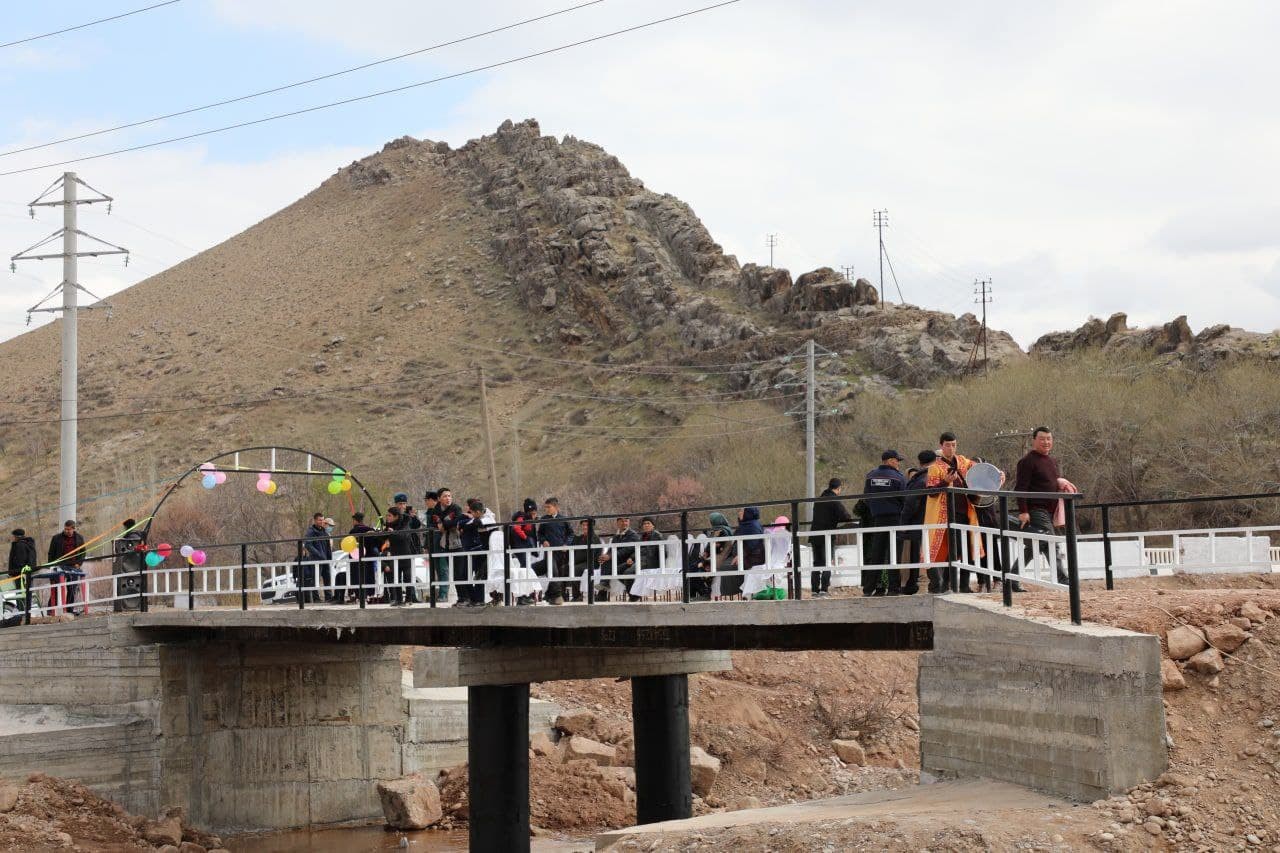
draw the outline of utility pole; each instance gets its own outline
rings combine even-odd
[[[37,312],[62,313],[61,382],[61,425],[58,523],[77,518],[78,446],[78,333],[79,292],[83,291],[98,303],[83,308],[111,307],[78,283],[78,258],[123,254],[127,266],[128,250],[87,234],[78,228],[78,205],[107,202],[109,214],[113,199],[86,184],[73,172],[66,172],[28,206],[33,219],[36,207],[63,207],[63,227],[41,241],[11,257],[11,270],[16,271],[16,262],[26,260],[62,259],[63,265],[63,280],[57,288],[28,311],[28,324],[31,314]],[[39,253],[41,248],[62,237],[62,251],[58,253]],[[78,237],[82,237],[106,247],[80,251]],[[41,307],[46,302],[60,291],[63,303],[58,307]],[[77,191],[81,186],[95,195],[82,198]],[[62,191],[61,200],[50,200],[50,196],[60,187]]]
[[[980,334],[984,372],[989,373],[989,368],[987,342],[987,305],[992,301],[991,288],[991,278],[974,281],[975,303],[980,303],[982,307],[981,327]],[[977,347],[975,342],[975,357],[976,355]]]
[[[887,210],[875,210],[873,214],[873,225],[878,230],[879,250],[879,282],[880,308],[884,308],[884,270],[885,250],[883,236],[883,229],[888,226],[888,219]]]
[[[522,508],[522,489],[520,464],[521,450],[519,434],[519,423],[518,418],[512,425],[513,440],[512,447],[512,466],[514,482],[514,489],[513,506],[518,509]]]
[[[766,243],[769,249],[769,265],[772,269],[774,265],[774,250],[778,243],[778,237],[776,233],[767,235]]]
[[[487,391],[483,367],[478,364],[477,368],[479,381],[482,412],[482,425],[484,442],[487,456],[493,501],[492,508],[496,516],[500,517],[498,493],[498,484],[490,425],[489,410],[487,400]]]
[[[816,345],[812,338],[807,342],[806,353],[807,366],[806,375],[806,495],[811,498],[816,497],[816,446],[815,418],[816,414],[815,397],[815,355]],[[814,505],[807,502],[805,515],[808,522],[812,522]]]
[[[851,282],[854,281],[854,271],[855,269],[853,265],[843,265],[841,268],[845,279]]]

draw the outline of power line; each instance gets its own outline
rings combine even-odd
[[[562,15],[605,2],[605,0],[591,0],[580,4],[470,35],[453,39],[397,55],[263,90],[173,112],[11,150],[0,153],[0,158],[142,126],[166,120],[245,101],[349,74],[470,41]]]
[[[741,0],[723,0],[721,2],[625,28],[515,57],[409,84],[327,103],[146,143],[52,163],[1,172],[0,176],[11,176],[73,163],[89,161],[147,149],[324,110],[398,93],[487,71],[550,55],[728,6],[736,4]]]
[[[145,7],[53,31],[0,44],[0,49],[11,47],[59,35],[138,14],[155,9],[175,4],[182,0],[166,0]]]

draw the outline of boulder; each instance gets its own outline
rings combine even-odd
[[[536,754],[545,757],[550,757],[556,753],[556,745],[546,732],[535,732],[530,738],[530,748]]]
[[[1209,628],[1206,632],[1208,642],[1215,648],[1222,652],[1227,653],[1233,652],[1246,642],[1251,636],[1248,632],[1230,622]]]
[[[1199,629],[1183,625],[1169,630],[1166,634],[1166,644],[1168,649],[1169,657],[1174,660],[1185,660],[1195,655],[1206,648],[1208,644],[1204,635]]]
[[[1208,675],[1215,675],[1223,670],[1224,666],[1220,653],[1215,649],[1207,649],[1191,657],[1188,661],[1187,666],[1197,672]]]
[[[1254,602],[1250,600],[1243,603],[1238,611],[1241,617],[1246,618],[1255,624],[1259,624],[1263,622],[1267,619],[1269,614]]]
[[[731,811],[754,809],[758,809],[762,807],[760,799],[754,796],[746,795],[729,798],[726,802],[726,810]]]
[[[693,745],[690,749],[690,765],[691,785],[693,793],[705,798],[710,792],[721,769],[721,763],[719,759],[706,753],[702,748]]]
[[[1166,692],[1171,692],[1181,690],[1186,688],[1186,682],[1181,672],[1178,667],[1173,661],[1166,658],[1161,658],[1161,677],[1162,689]]]
[[[599,766],[612,766],[616,763],[617,750],[613,747],[590,739],[580,735],[572,735],[563,742],[563,749],[564,763],[576,760],[587,760]]]
[[[556,716],[553,724],[555,728],[566,734],[570,735],[591,733],[595,730],[596,718],[592,712],[584,709],[566,711]]]
[[[443,816],[439,790],[434,783],[414,775],[395,780],[378,782],[377,790],[387,824],[391,828],[405,830],[417,830],[426,828],[438,822]]]
[[[144,839],[155,846],[172,845],[176,848],[182,843],[182,829],[180,817],[174,815],[161,820],[145,822],[142,831]]]
[[[7,813],[12,811],[16,806],[19,794],[19,790],[18,786],[6,780],[0,782],[0,813]]]
[[[178,848],[178,853],[207,853],[207,848],[200,844],[190,841],[183,841]]]
[[[1253,623],[1249,618],[1242,616],[1234,616],[1227,621],[1245,631],[1249,631],[1253,627]]]
[[[838,740],[831,741],[832,747],[839,758],[847,764],[862,766],[866,764],[866,753],[862,746],[855,740]]]

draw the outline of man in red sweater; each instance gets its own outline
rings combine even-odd
[[[1045,492],[1046,498],[1018,498],[1018,517],[1024,530],[1051,535],[1055,532],[1053,522],[1059,491],[1058,482],[1060,475],[1057,463],[1050,455],[1053,447],[1053,435],[1047,426],[1040,426],[1033,431],[1032,448],[1017,464],[1015,490],[1021,492]],[[1024,548],[1024,561],[1030,563],[1033,558],[1032,542],[1027,542]],[[1068,581],[1060,563],[1057,567],[1058,582],[1063,583]],[[1049,560],[1049,544],[1041,541],[1039,549]]]

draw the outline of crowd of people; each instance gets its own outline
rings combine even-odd
[[[477,497],[458,502],[449,487],[426,491],[422,511],[410,505],[407,493],[397,493],[381,519],[370,525],[362,512],[354,512],[346,535],[337,534],[334,520],[317,511],[303,537],[303,559],[299,565],[302,594],[309,600],[343,603],[380,586],[385,602],[395,606],[419,603],[423,579],[414,575],[414,560],[429,560],[437,602],[464,607],[500,604],[509,588],[517,605],[580,601],[594,594],[595,600],[639,600],[651,594],[680,588],[687,565],[690,598],[786,598],[794,564],[793,546],[798,538],[811,549],[810,594],[819,597],[829,595],[836,547],[854,526],[862,529],[861,588],[865,597],[918,594],[923,567],[929,593],[947,592],[944,572],[955,543],[946,528],[951,511],[959,524],[998,528],[1000,503],[943,492],[944,487],[969,487],[968,477],[983,460],[960,455],[955,434],[943,432],[935,449],[919,451],[912,467],[898,450],[888,449],[863,481],[863,495],[850,510],[841,499],[845,483],[833,477],[815,504],[808,530],[792,534],[793,520],[781,515],[764,527],[759,506],[743,506],[734,525],[723,512],[710,512],[708,526],[685,542],[659,529],[654,517],[641,517],[637,530],[627,515],[612,517],[609,532],[586,520],[566,521],[557,498],[526,499],[505,524]],[[1014,491],[1045,494],[1045,498],[1018,498],[1007,527],[1051,536],[1064,526],[1059,493],[1076,489],[1061,476],[1052,454],[1053,434],[1046,426],[1034,430],[1031,449],[1016,465]],[[50,541],[47,563],[77,574],[84,559],[84,540],[72,520]],[[38,565],[35,541],[21,529],[13,530],[8,569],[12,579]],[[1001,554],[973,535],[966,550],[971,564],[1000,573]],[[1023,564],[1033,559],[1036,547],[1049,559],[1048,542],[1024,542]],[[349,568],[345,582],[334,583],[333,567],[346,551]],[[959,572],[960,592],[972,592],[969,570]],[[978,590],[990,590],[991,576],[978,572]],[[144,547],[131,519],[123,526]],[[1008,571],[1019,571],[1016,557]],[[1066,581],[1059,561],[1058,580]],[[342,553],[334,548],[341,536]]]
[[[758,506],[742,507],[735,525],[722,512],[709,513],[709,526],[695,535],[682,555],[683,543],[645,516],[634,529],[630,516],[616,516],[604,535],[585,519],[573,526],[563,518],[559,499],[550,496],[540,505],[527,498],[503,525],[479,497],[458,503],[449,488],[426,491],[423,511],[410,506],[407,493],[396,494],[380,528],[369,527],[362,513],[354,513],[349,534],[359,541],[350,585],[373,586],[378,565],[392,605],[418,603],[412,560],[420,555],[430,559],[439,603],[448,603],[454,590],[458,607],[501,604],[502,573],[509,571],[515,604],[526,605],[542,600],[553,605],[582,600],[589,595],[584,577],[590,560],[596,600],[635,600],[670,587],[649,578],[688,566],[690,598],[784,598],[792,567],[792,520],[781,515],[765,528]],[[862,496],[850,510],[841,499],[844,481],[833,477],[814,506],[812,521],[802,540],[812,548],[811,595],[829,595],[835,546],[851,527],[862,528],[861,587],[865,597],[918,594],[923,567],[929,593],[947,592],[945,572],[953,542],[947,534],[948,513],[955,511],[959,524],[998,528],[1000,503],[944,493],[944,487],[967,487],[969,473],[984,460],[961,455],[955,434],[943,432],[935,449],[918,452],[913,466],[902,469],[908,458],[892,448],[881,454],[881,464],[865,476]],[[1053,434],[1046,426],[1034,430],[1031,449],[1016,465],[1014,491],[1046,494],[1043,499],[1019,498],[1005,523],[1012,529],[1052,535],[1062,528],[1059,493],[1075,488],[1061,477],[1052,453]],[[334,522],[317,512],[305,540],[307,560],[319,566],[325,589],[329,587],[328,566],[333,557]],[[1002,556],[973,535],[967,554],[978,566],[1000,573]],[[971,571],[960,571],[960,592],[991,590],[991,575],[978,573],[977,590],[970,586]],[[1048,542],[1025,542],[1024,562],[1033,558],[1036,547],[1049,559]],[[343,591],[335,591],[329,600],[344,601]],[[309,574],[307,588],[321,588]],[[1017,572],[1019,560],[1013,559],[1008,571]],[[1059,581],[1066,581],[1059,563]]]

